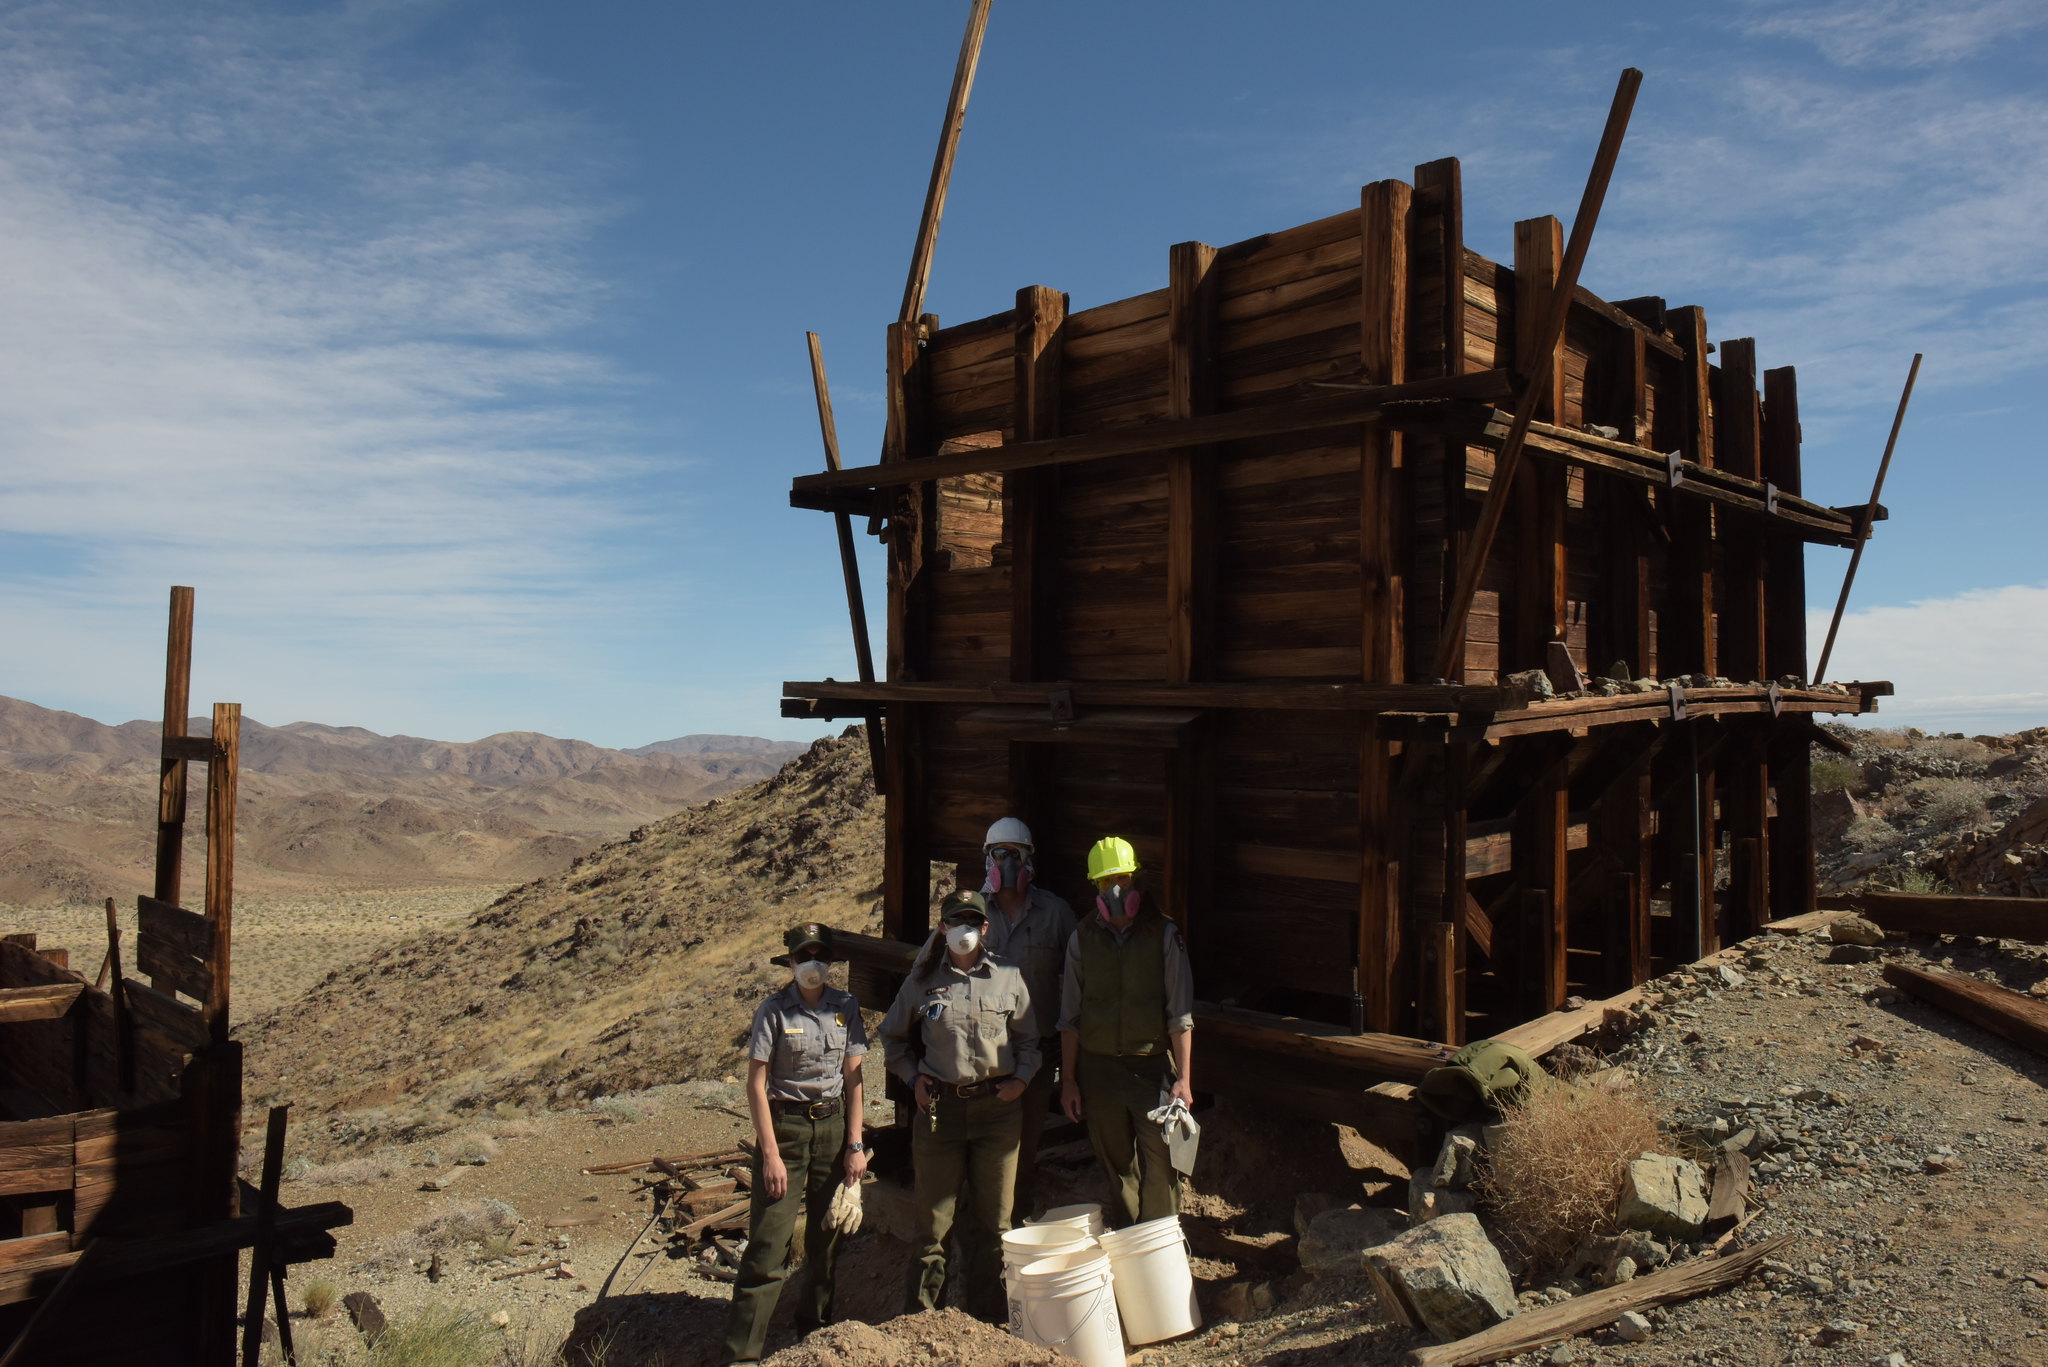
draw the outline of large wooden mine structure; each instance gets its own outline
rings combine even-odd
[[[1196,1030],[1204,1086],[1314,1096],[1285,1081],[1288,1058],[1345,1056],[1383,1077],[1415,1072],[1451,1045],[1632,984],[1814,903],[1808,797],[1815,714],[1871,711],[1888,684],[1807,685],[1805,545],[1851,545],[1867,532],[1866,510],[1829,508],[1804,496],[1794,370],[1759,370],[1753,340],[1712,341],[1703,311],[1649,297],[1610,302],[1576,288],[1545,368],[1543,315],[1558,290],[1564,242],[1557,218],[1520,221],[1506,265],[1466,246],[1457,160],[1364,187],[1357,208],[1227,246],[1173,245],[1161,289],[1076,312],[1058,289],[1028,286],[1000,313],[948,326],[923,313],[887,330],[888,427],[882,464],[796,478],[791,503],[868,521],[888,546],[886,679],[787,684],[785,716],[870,718],[887,805],[886,933],[903,942],[927,932],[935,862],[978,886],[982,831],[998,815],[1022,815],[1038,834],[1040,878],[1080,902],[1085,848],[1104,833],[1131,837],[1191,946],[1205,1024]],[[1452,603],[1518,396],[1535,404],[1525,447],[1465,616]]]
[[[193,590],[172,589],[153,895],[138,898],[136,934],[124,963],[114,902],[108,899],[106,959],[93,979],[72,968],[68,950],[41,946],[32,932],[0,935],[0,1362],[137,1367],[225,1367],[240,1358],[253,1366],[264,1304],[273,1298],[285,1347],[291,1346],[282,1285],[285,1265],[332,1255],[336,1242],[324,1231],[353,1217],[337,1202],[282,1211],[276,1199],[284,1136],[284,1108],[273,1109],[259,1192],[242,1180],[242,1057],[229,1018],[235,822],[240,732],[240,704],[214,704],[209,735],[187,734]],[[189,767],[206,766],[204,909],[181,906]],[[252,1247],[249,1305],[237,1301],[238,1257]]]

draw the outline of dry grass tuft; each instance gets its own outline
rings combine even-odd
[[[307,1315],[315,1319],[324,1318],[332,1313],[340,1300],[340,1291],[335,1282],[324,1277],[307,1282],[301,1293],[302,1307]]]
[[[1576,1086],[1558,1084],[1544,1087],[1505,1109],[1499,1134],[1482,1162],[1477,1188],[1496,1214],[1496,1226],[1503,1239],[1535,1268],[1546,1271],[1561,1266],[1584,1239],[1611,1226],[1629,1161],[1659,1146],[1658,1122],[1650,1099],[1636,1085]]]

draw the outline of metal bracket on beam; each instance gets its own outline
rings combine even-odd
[[[1683,453],[1679,448],[1666,453],[1666,477],[1667,487],[1676,489],[1684,482]]]
[[[1775,516],[1779,511],[1779,490],[1773,483],[1766,481],[1764,485],[1764,496],[1765,510],[1768,515]]]
[[[1067,689],[1055,689],[1048,696],[1048,702],[1051,719],[1057,723],[1073,722],[1076,714],[1071,692]]]
[[[1767,685],[1767,695],[1772,716],[1776,718],[1781,715],[1783,702],[1779,684],[1774,680]]]
[[[1671,720],[1677,721],[1686,719],[1685,690],[1683,684],[1675,682],[1668,686]]]

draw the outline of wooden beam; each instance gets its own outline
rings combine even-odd
[[[1886,982],[2042,1056],[2048,1056],[2048,1003],[2011,990],[1959,974],[1930,972],[1895,963],[1883,967]]]
[[[211,952],[205,961],[207,978],[204,1014],[215,1045],[225,1044],[229,1038],[230,966],[241,706],[235,703],[213,704],[212,734],[217,756],[207,774],[207,858],[204,911],[212,932]]]
[[[1765,678],[1807,677],[1804,543],[1780,530],[1772,532],[1766,544],[1766,573],[1771,601],[1764,642]],[[1803,493],[1800,423],[1795,372],[1791,366],[1764,371],[1761,428],[1762,478],[1785,497],[1796,497]]]
[[[1407,1367],[1478,1367],[1542,1348],[1607,1325],[1629,1310],[1671,1303],[1744,1281],[1761,1262],[1784,1251],[1792,1236],[1781,1236],[1719,1258],[1701,1258],[1670,1266],[1613,1287],[1586,1293],[1562,1302],[1523,1311],[1494,1326],[1454,1342],[1411,1350],[1402,1358]]]
[[[1424,712],[1493,712],[1520,702],[1522,696],[1512,689],[1465,685],[1205,682],[1182,685],[1131,681],[1049,681],[976,684],[963,682],[889,682],[870,685],[830,680],[784,682],[785,699],[900,703],[992,705],[997,704],[1046,705],[1053,691],[1065,691],[1077,707],[1227,708],[1231,709]]]
[[[1489,493],[1452,594],[1438,657],[1438,676],[1451,677],[1450,664],[1461,652],[1466,619],[1505,511],[1529,425],[1542,398],[1547,375],[1538,371],[1528,375],[1515,411],[1514,422],[1502,446]],[[1622,74],[1563,258],[1558,283],[1534,349],[1539,367],[1563,336],[1577,282],[1641,79],[1641,72],[1630,67]]]
[[[0,1025],[60,1019],[68,1013],[84,989],[84,983],[59,983],[19,987],[0,990]]]
[[[194,591],[191,587],[175,586],[170,591],[162,736],[166,742],[187,736],[188,727],[191,655],[194,615]],[[183,833],[186,805],[187,761],[167,756],[160,762],[158,821],[154,885],[155,896],[172,904],[180,901]]]
[[[1565,526],[1567,474],[1561,464],[1522,463],[1513,475],[1518,484],[1512,495],[1517,511],[1515,591],[1512,612],[1512,652],[1504,632],[1501,672],[1546,667],[1549,643],[1565,639],[1567,579]],[[1545,336],[1544,306],[1556,292],[1562,247],[1562,224],[1547,215],[1515,224],[1514,265],[1515,307],[1514,368],[1538,388],[1530,422],[1561,423],[1563,398],[1562,335]],[[1547,343],[1550,355],[1537,354]]]
[[[1891,933],[1930,935],[1967,935],[2048,944],[2048,899],[2039,898],[1885,893],[1852,893],[1818,898],[1820,908],[1856,911]]]
[[[154,937],[183,953],[199,959],[211,956],[215,946],[213,926],[205,916],[150,897],[139,897],[138,902],[138,927],[140,934]]]
[[[1824,679],[1841,619],[1845,611],[1864,547],[1868,542],[1880,503],[1883,487],[1923,356],[1915,353],[1878,470],[1843,584],[1815,672],[1816,680]]]
[[[792,481],[791,506],[813,506],[806,496],[845,490],[887,488],[964,474],[1001,473],[1357,425],[1401,418],[1397,404],[1439,399],[1495,400],[1506,396],[1511,387],[1505,371],[1483,371],[1461,376],[1417,381],[1399,386],[1361,388],[1318,397],[1184,419],[1146,423],[1094,433],[1011,443],[949,454],[801,476]]]
[[[875,681],[869,628],[850,516],[844,511],[833,514],[858,675],[862,683]],[[806,332],[806,337],[816,405],[828,471],[843,469],[820,339],[816,332]],[[878,710],[868,714],[865,725],[871,771],[878,793],[886,793],[884,743]]]
[[[1435,231],[1418,240],[1415,250],[1434,271],[1438,307],[1431,318],[1410,317],[1412,340],[1418,346],[1436,345],[1440,359],[1435,373],[1457,377],[1471,369],[1466,353],[1466,316],[1461,167],[1455,157],[1416,166],[1413,214],[1419,216],[1424,205],[1433,210]],[[1414,547],[1418,554],[1427,549],[1429,577],[1425,582],[1423,561],[1416,560],[1410,584],[1429,582],[1429,590],[1415,601],[1408,625],[1414,677],[1429,678],[1443,645],[1441,638],[1456,568],[1463,560],[1471,509],[1466,491],[1468,454],[1464,439],[1447,434],[1430,444],[1436,448],[1432,488],[1423,487],[1426,467],[1411,472],[1411,496],[1419,503],[1432,496],[1440,507],[1441,541]],[[1464,646],[1462,639],[1451,646],[1454,663],[1444,678],[1463,678]],[[1410,262],[1418,291],[1423,288],[1423,274]]]
[[[1058,560],[1055,524],[1059,475],[1056,467],[1012,470],[1004,482],[1011,556],[1011,605],[1010,678],[1016,681],[1054,677],[1060,672],[1055,596]],[[1060,429],[1059,382],[1068,299],[1064,293],[1033,285],[1017,292],[1014,331],[1013,408],[1016,442],[1043,442],[1057,437]]]
[[[1688,673],[1716,674],[1715,585],[1712,564],[1713,510],[1682,498],[1666,506],[1670,538],[1670,608],[1667,620],[1660,617],[1659,636],[1660,672],[1667,676]],[[1703,309],[1688,307],[1671,311],[1671,326],[1686,354],[1681,416],[1683,427],[1681,450],[1702,467],[1713,465],[1713,437],[1707,331]]]
[[[1365,1027],[1382,1033],[1394,1029],[1401,1008],[1404,954],[1394,792],[1396,776],[1387,738],[1371,718],[1361,719],[1359,759],[1359,892],[1354,967]],[[1402,647],[1403,556],[1400,437],[1379,425],[1367,425],[1360,433],[1361,682],[1369,684],[1397,683],[1405,674]],[[1412,215],[1412,190],[1403,182],[1387,180],[1362,188],[1359,226],[1361,249],[1360,342],[1363,380],[1369,384],[1395,386],[1405,381],[1408,341],[1408,248]]]
[[[1725,569],[1716,607],[1720,672],[1734,678],[1760,680],[1769,678],[1765,656],[1770,605],[1766,575],[1765,526],[1745,520],[1731,519],[1721,528]],[[1716,467],[1752,480],[1762,478],[1762,428],[1757,386],[1755,340],[1739,337],[1721,342],[1716,401]],[[1803,600],[1786,608],[1804,615]]]
[[[1214,464],[1204,451],[1184,449],[1167,454],[1166,619],[1166,676],[1170,682],[1183,682],[1210,677],[1213,672],[1214,550]],[[1183,242],[1169,251],[1167,419],[1186,420],[1211,413],[1215,404],[1215,326],[1219,276],[1213,269],[1217,249],[1199,242]]]
[[[992,0],[974,0],[956,63],[942,129],[924,203],[898,322],[911,325],[920,317],[955,158],[986,29]]]
[[[69,1268],[91,1255],[91,1265],[80,1270],[80,1279],[88,1283],[113,1282],[149,1273],[161,1273],[235,1253],[254,1244],[257,1222],[254,1217],[240,1217],[167,1233],[93,1243],[79,1252],[63,1253],[0,1275],[0,1306],[47,1295]],[[355,1215],[344,1202],[326,1202],[280,1211],[274,1231],[280,1244],[288,1244],[308,1234],[352,1224]],[[233,1318],[232,1295],[227,1304]]]
[[[1448,1060],[1453,1051],[1440,1043],[1378,1032],[1350,1033],[1336,1026],[1212,1003],[1198,1003],[1195,1012],[1197,1036],[1208,1034],[1231,1043],[1267,1049],[1283,1057],[1302,1057],[1330,1061],[1401,1078],[1417,1078]]]

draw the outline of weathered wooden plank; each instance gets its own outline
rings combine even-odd
[[[140,1023],[157,1031],[176,1043],[186,1052],[204,1045],[208,1038],[204,1022],[196,1010],[136,979],[124,979],[123,987],[127,1006]]]
[[[138,936],[135,945],[135,966],[161,989],[176,991],[204,1005],[212,992],[211,976],[206,963],[144,933]]]
[[[1167,456],[1166,601],[1165,675],[1170,682],[1185,682],[1210,676],[1213,671],[1215,563],[1209,549],[1214,537],[1215,497],[1214,461],[1203,450],[1174,451]],[[1167,402],[1169,419],[1186,420],[1212,412],[1215,400],[1216,305],[1219,274],[1214,268],[1216,249],[1200,242],[1185,242],[1171,248]]]
[[[1887,982],[2040,1055],[2048,1056],[2048,1003],[1963,975],[1925,971],[1893,962],[1882,969]]]
[[[971,704],[1008,703],[1042,704],[1055,688],[1068,690],[1077,705],[1246,708],[1267,710],[1408,711],[1498,711],[1521,700],[1514,689],[1448,684],[1367,685],[1354,683],[1202,683],[1186,685],[1082,681],[970,684],[895,682],[868,685],[832,680],[813,682],[784,682],[783,693],[789,699]]]
[[[154,936],[162,942],[196,958],[205,958],[212,952],[214,937],[212,928],[203,915],[151,897],[138,897],[138,928],[142,934]]]
[[[1197,1032],[1212,1032],[1220,1039],[1273,1051],[1280,1055],[1334,1060],[1357,1067],[1377,1070],[1387,1077],[1416,1078],[1447,1060],[1452,1051],[1440,1043],[1381,1032],[1347,1033],[1340,1027],[1217,1004],[1197,1004]]]
[[[61,1018],[70,1011],[84,989],[83,982],[38,985],[0,990],[0,1024],[53,1020]]]
[[[2048,944],[2048,899],[2039,898],[1885,893],[1854,893],[1819,897],[1820,908],[1858,911],[1887,931],[1904,934],[1965,935]]]
[[[1508,382],[1504,372],[1484,372],[1396,386],[1374,386],[1286,404],[1151,423],[1133,429],[1019,442],[1000,447],[799,476],[792,484],[792,504],[804,507],[806,497],[850,489],[888,488],[958,474],[1013,471],[1379,421],[1388,404],[1420,399],[1505,397]]]

